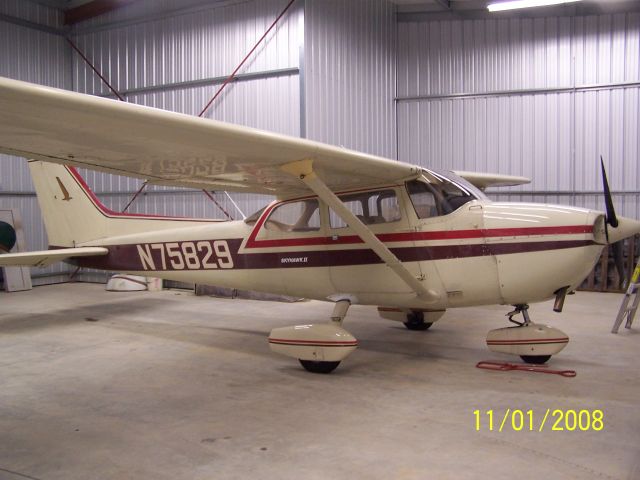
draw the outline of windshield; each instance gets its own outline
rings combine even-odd
[[[424,178],[406,182],[407,189],[416,214],[421,219],[446,215],[455,211],[465,204],[476,199],[486,199],[483,193],[463,179],[450,172],[442,173],[430,170],[423,170]]]
[[[482,191],[463,178],[457,175],[451,171],[447,171],[435,169],[424,170],[447,184],[448,181],[479,200],[488,201],[489,199]]]

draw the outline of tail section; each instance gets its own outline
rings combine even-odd
[[[217,220],[195,219],[119,213],[106,208],[88,187],[82,178],[74,168],[62,165],[39,161],[30,161],[29,165],[49,240],[49,245],[57,247],[73,247],[89,244],[94,245],[103,244],[102,240],[111,237],[199,225]]]
[[[38,200],[51,246],[62,247],[72,247],[86,242],[103,238],[108,235],[107,223],[108,219],[101,211],[83,182],[81,183],[67,166],[37,161],[30,161],[29,165]]]

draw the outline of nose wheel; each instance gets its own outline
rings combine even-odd
[[[546,363],[551,357],[551,355],[521,355],[520,357],[525,363],[537,365],[541,365]]]
[[[529,316],[527,304],[515,305],[515,309],[507,314],[509,321],[517,326],[498,329],[490,331],[487,336],[487,346],[491,351],[510,354],[519,356],[525,363],[538,365],[544,364],[554,355],[558,353],[565,347],[569,340],[568,336],[559,329],[543,325],[533,323]],[[522,321],[515,320],[514,316],[522,313]]]
[[[319,361],[305,360],[299,359],[300,364],[304,367],[304,369],[312,373],[329,374],[337,368],[341,362],[339,361]]]

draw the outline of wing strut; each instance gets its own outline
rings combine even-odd
[[[428,289],[419,281],[369,228],[354,215],[314,172],[312,166],[312,160],[301,160],[284,165],[280,168],[285,172],[298,177],[342,219],[362,240],[370,248],[423,300],[435,302],[440,298],[439,292]]]

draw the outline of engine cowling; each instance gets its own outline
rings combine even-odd
[[[322,324],[300,325],[273,329],[269,336],[270,347],[273,352],[278,353],[301,360],[329,362],[340,362],[357,348],[359,342],[347,331],[335,324]]]
[[[14,246],[16,242],[16,234],[15,230],[13,226],[6,222],[0,221],[0,253],[6,253],[10,251]]]

